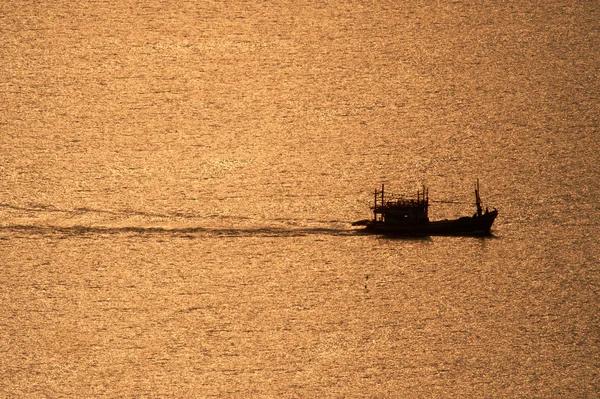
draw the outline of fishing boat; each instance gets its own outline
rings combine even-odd
[[[487,207],[483,210],[479,193],[479,180],[475,187],[475,196],[476,212],[471,216],[465,216],[449,220],[429,221],[429,197],[428,190],[425,186],[418,192],[416,197],[408,198],[401,196],[386,195],[383,183],[380,190],[375,190],[374,195],[373,216],[372,220],[364,220],[352,224],[366,226],[366,231],[381,234],[413,236],[440,235],[486,235],[490,233],[491,226],[498,214],[496,208],[490,211]]]

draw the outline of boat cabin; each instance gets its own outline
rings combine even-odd
[[[429,222],[428,211],[429,201],[427,188],[423,187],[422,191],[418,191],[416,198],[412,198],[408,199],[401,196],[395,196],[391,195],[386,198],[384,184],[381,191],[375,190],[374,196],[373,217],[373,221],[376,223],[411,225],[420,224]]]

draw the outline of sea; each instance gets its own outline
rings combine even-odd
[[[600,396],[600,3],[596,1],[346,0],[219,1],[215,0],[34,1],[14,0],[0,2],[0,398],[595,398]],[[432,220],[473,215],[477,179],[485,207],[500,211],[489,237],[394,237],[366,234],[351,222],[370,218],[375,188],[410,195],[427,186]]]

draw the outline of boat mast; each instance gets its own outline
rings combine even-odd
[[[376,188],[374,191],[374,199],[373,216],[373,221],[375,222],[377,219],[377,199],[378,191]]]
[[[482,215],[482,210],[481,201],[479,193],[479,179],[477,179],[476,184],[475,191],[476,201],[477,211],[477,215],[480,216]]]

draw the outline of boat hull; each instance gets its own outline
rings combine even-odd
[[[433,221],[416,224],[409,224],[389,223],[377,221],[369,221],[366,225],[366,230],[373,233],[380,234],[412,236],[442,235],[455,236],[482,235],[486,235],[490,234],[491,227],[497,215],[498,211],[495,210],[485,213],[479,216],[477,215],[470,217],[462,217],[458,219],[450,220]]]

